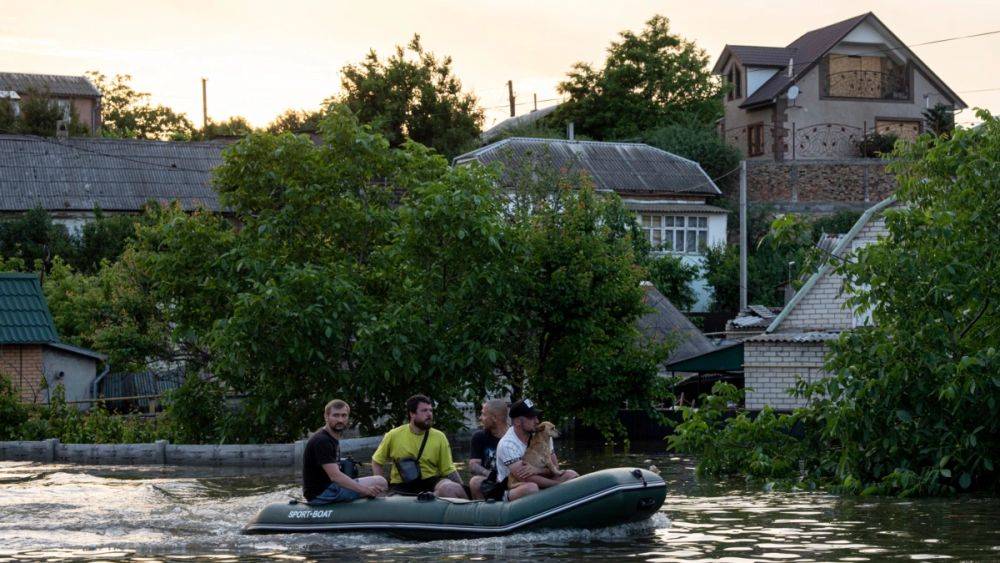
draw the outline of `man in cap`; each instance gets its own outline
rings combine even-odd
[[[553,476],[549,470],[536,468],[526,463],[522,459],[539,422],[541,412],[529,398],[513,403],[509,412],[512,425],[499,442],[496,455],[497,463],[498,480],[504,482],[511,473],[518,479],[518,483],[507,491],[507,500],[514,500],[534,493],[541,489],[548,488],[577,477],[577,472],[569,469],[563,471],[560,476]],[[559,466],[553,447],[552,460],[554,465]]]

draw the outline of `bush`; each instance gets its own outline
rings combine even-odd
[[[896,135],[890,133],[886,134],[881,134],[876,132],[872,132],[867,135],[861,140],[857,142],[858,149],[862,157],[869,158],[880,158],[884,155],[891,153],[898,138]]]
[[[657,289],[676,307],[682,311],[689,311],[693,307],[697,300],[691,285],[697,278],[700,270],[698,266],[685,264],[680,257],[668,255],[657,257],[651,257],[646,264],[650,280]]]
[[[0,440],[15,440],[19,438],[19,430],[21,426],[29,417],[29,409],[22,403],[10,379],[7,375],[0,373]]]
[[[208,443],[218,441],[223,421],[225,394],[225,388],[216,381],[203,378],[196,374],[189,374],[179,388],[172,390],[167,394],[164,418],[164,424],[171,440],[177,443]]]

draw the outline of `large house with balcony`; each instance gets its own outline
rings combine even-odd
[[[502,166],[501,182],[510,190],[520,169],[542,166],[568,174],[578,171],[588,175],[598,192],[614,193],[620,196],[625,206],[636,214],[636,218],[655,251],[675,255],[688,264],[704,265],[704,251],[711,247],[725,245],[728,211],[709,204],[709,199],[721,195],[721,191],[697,163],[646,144],[510,137],[454,158],[454,166],[477,164],[488,165],[496,163]],[[704,279],[698,279],[692,287],[698,299],[693,311],[707,311],[711,294]]]
[[[726,95],[724,116],[718,124],[724,138],[751,159],[795,160],[800,159],[842,159],[860,156],[857,145],[869,133],[893,134],[900,138],[913,138],[925,128],[923,112],[941,103],[955,110],[965,108],[965,103],[893,33],[874,14],[869,12],[804,34],[785,47],[726,45],[713,70],[730,85]]]

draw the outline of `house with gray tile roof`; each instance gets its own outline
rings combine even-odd
[[[75,112],[79,120],[90,129],[91,134],[96,134],[100,128],[100,112],[101,92],[84,76],[77,76],[0,72],[0,99],[6,99],[15,106],[15,111],[18,111],[20,103],[33,96],[43,96],[53,99],[64,109],[66,119],[70,119],[70,112]]]
[[[533,167],[546,167],[564,174],[585,174],[598,192],[617,194],[634,214],[655,251],[675,255],[686,263],[701,266],[704,262],[704,253],[710,247],[725,245],[728,211],[710,204],[710,198],[722,195],[720,189],[696,162],[642,143],[588,141],[510,137],[456,157],[453,162],[455,166],[480,165],[498,165],[501,171],[501,189],[510,190],[520,170]],[[705,280],[699,279],[692,287],[698,299],[694,311],[706,311],[709,305],[710,291]]]
[[[829,375],[823,368],[829,342],[838,338],[840,333],[871,323],[870,312],[854,310],[846,304],[852,290],[836,269],[836,261],[845,259],[858,250],[883,238],[888,234],[884,212],[895,204],[895,199],[890,197],[867,210],[846,234],[835,239],[837,243],[830,253],[832,257],[813,273],[779,314],[773,318],[762,334],[744,340],[744,370],[747,409],[759,410],[767,406],[780,411],[787,411],[804,405],[803,400],[788,394],[799,378],[811,383]]]
[[[217,194],[211,185],[211,171],[222,162],[223,142],[174,142],[130,139],[112,139],[77,137],[62,139],[15,135],[0,135],[0,215],[18,215],[38,207],[47,210],[55,220],[75,229],[91,218],[96,207],[110,214],[137,214],[150,201],[162,203],[178,202],[184,210],[204,209],[221,212]]]
[[[803,34],[785,47],[726,45],[712,70],[729,85],[725,100],[725,113],[719,124],[720,132],[728,142],[743,152],[748,158],[782,160],[809,159],[841,159],[861,156],[856,144],[869,133],[892,134],[902,138],[913,138],[925,129],[923,111],[940,103],[956,110],[967,107],[961,98],[873,13],[869,12]]]

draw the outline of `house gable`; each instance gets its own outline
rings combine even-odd
[[[812,275],[766,330],[764,334],[817,331],[828,332],[838,332],[851,329],[854,325],[854,312],[845,306],[848,295],[844,292],[844,279],[835,270],[834,260],[827,260],[819,270]],[[890,197],[867,210],[858,220],[849,232],[842,238],[832,252],[833,256],[845,258],[860,247],[873,243],[887,234],[883,210],[894,204],[896,198]]]

